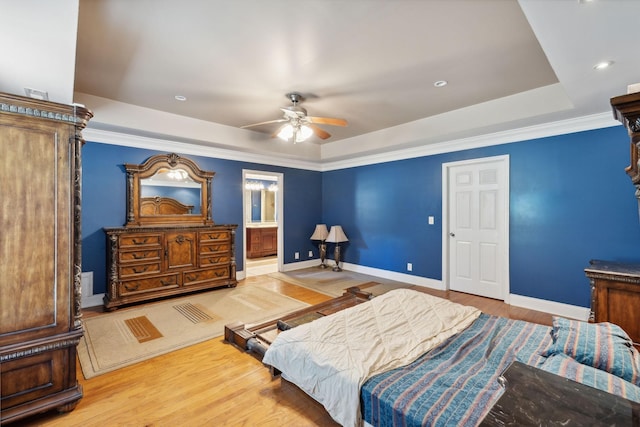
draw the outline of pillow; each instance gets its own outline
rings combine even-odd
[[[640,356],[628,335],[618,326],[609,322],[595,323],[590,323],[553,316],[552,338],[553,343],[546,355],[563,353],[571,357],[580,363],[608,372],[634,384],[640,387]]]
[[[565,354],[560,353],[549,356],[543,363],[540,368],[546,371],[600,390],[640,403],[640,387],[602,370],[597,369],[593,367],[581,364]]]

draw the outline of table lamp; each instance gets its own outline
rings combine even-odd
[[[338,225],[331,226],[326,242],[335,243],[334,255],[335,265],[333,268],[333,271],[342,271],[339,265],[340,261],[340,243],[349,241],[341,226]]]
[[[326,253],[326,245],[325,240],[329,234],[327,228],[326,224],[317,224],[313,233],[310,239],[313,240],[320,240],[319,247],[319,252],[321,263],[318,267],[323,268],[328,268],[327,264],[325,263]]]

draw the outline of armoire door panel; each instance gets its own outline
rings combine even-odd
[[[1,336],[10,332],[13,337],[17,334],[31,333],[35,338],[68,328],[68,309],[66,305],[57,307],[58,295],[66,301],[70,276],[69,258],[64,256],[69,246],[70,201],[69,196],[69,171],[61,165],[68,164],[68,150],[66,146],[66,133],[60,134],[55,126],[32,127],[25,124],[19,127],[2,126],[0,179],[2,196],[0,230],[12,230],[0,240],[0,275],[4,284],[0,288],[0,342],[11,343],[14,338]],[[24,340],[25,336],[21,334],[19,340]],[[19,260],[28,260],[27,264]]]

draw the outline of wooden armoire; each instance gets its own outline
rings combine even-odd
[[[71,411],[82,396],[82,390],[76,379],[76,347],[83,334],[80,305],[81,273],[80,207],[81,203],[81,131],[92,116],[91,112],[84,108],[0,93],[0,379],[0,424],[16,421],[33,414],[53,409]]]

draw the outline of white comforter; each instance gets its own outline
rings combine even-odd
[[[323,405],[334,419],[344,426],[356,426],[360,424],[359,392],[362,384],[373,375],[411,363],[421,355],[470,325],[481,314],[478,309],[458,304],[420,292],[406,289],[397,289],[377,297],[372,300],[280,333],[265,353],[263,362],[282,371],[282,377],[295,384]]]

